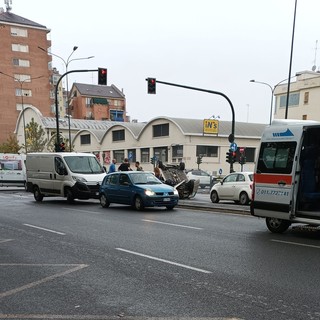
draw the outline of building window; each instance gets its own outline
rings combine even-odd
[[[166,124],[154,125],[153,128],[153,137],[158,137],[169,136],[169,125],[168,123]]]
[[[118,163],[122,163],[124,159],[125,155],[124,157],[124,150],[116,150],[114,151],[113,152],[113,158],[116,159],[117,164]]]
[[[309,92],[305,92],[304,95],[304,104],[308,104],[309,102]]]
[[[141,162],[144,163],[148,163],[150,160],[150,149],[148,148],[142,148],[141,151]]]
[[[307,115],[302,115],[302,120],[307,120]]]
[[[112,121],[116,121],[123,122],[124,120],[123,115],[123,111],[121,110],[110,110],[110,120]]]
[[[91,98],[87,98],[89,97],[85,98],[85,101],[86,107],[91,107]]]
[[[163,162],[168,162],[168,156],[167,147],[156,147],[158,148],[154,148],[154,155],[157,161],[159,160]]]
[[[30,75],[20,74],[14,74],[14,78],[20,81],[21,82],[31,82],[31,77]]]
[[[29,48],[28,45],[14,44],[12,44],[12,51],[19,52],[27,52],[25,53],[29,52]]]
[[[289,94],[289,101],[288,106],[298,106],[299,104],[299,97],[300,97],[299,93]],[[280,108],[282,108],[286,107],[287,95],[284,95],[280,96]]]
[[[28,35],[27,29],[23,29],[19,28],[11,27],[11,36],[14,36],[27,37]]]
[[[112,131],[112,137],[113,141],[124,141],[125,139],[125,132],[122,128],[122,130],[116,130]]]
[[[19,59],[14,58],[13,61],[13,65],[15,66],[26,67],[30,67],[30,62],[29,60],[25,60]]]
[[[134,149],[129,149],[128,152],[128,158],[129,162],[136,162],[136,150]]]
[[[196,156],[209,157],[218,157],[218,147],[216,146],[196,146]]]
[[[183,156],[183,145],[174,145],[176,146],[172,146],[172,157],[175,158],[182,158]]]
[[[91,138],[90,134],[85,134],[87,135],[80,135],[80,141],[81,145],[86,145],[91,144]]]
[[[31,90],[27,90],[23,89],[21,91],[21,88],[16,88],[16,91],[15,89],[16,94],[14,95],[19,96],[23,96],[30,97],[32,96],[32,92]]]

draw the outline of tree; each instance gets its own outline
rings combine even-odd
[[[1,144],[0,145],[0,153],[11,153],[15,154],[19,153],[20,150],[22,146],[19,145],[16,135],[10,135],[7,140],[7,141]]]
[[[42,127],[42,126],[35,122],[33,117],[30,123],[27,124],[25,129],[26,139],[26,146],[23,144],[24,149],[28,152],[41,152],[45,149],[47,141],[45,137],[45,131]]]

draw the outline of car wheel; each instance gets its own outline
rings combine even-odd
[[[216,191],[212,191],[211,195],[210,196],[212,202],[214,203],[218,203],[219,201],[219,197]]]
[[[66,189],[66,194],[67,202],[70,204],[74,203],[74,196],[71,189]]]
[[[110,205],[110,203],[104,194],[101,194],[100,199],[100,203],[103,208],[108,208]]]
[[[245,205],[248,204],[249,200],[249,198],[246,192],[241,192],[240,196],[239,197],[239,201],[241,205]]]
[[[168,206],[166,206],[167,210],[173,210],[174,208],[174,206],[172,205]]]
[[[140,196],[136,196],[134,200],[134,207],[137,211],[141,211],[144,210],[144,206],[142,198]]]
[[[34,190],[33,194],[34,192],[34,197],[37,202],[41,202],[43,199],[43,193],[42,195],[38,186],[36,186],[35,185]]]
[[[282,233],[286,231],[290,226],[291,225],[290,221],[276,218],[272,218],[268,217],[267,219],[266,217],[266,224],[269,230],[273,233]]]

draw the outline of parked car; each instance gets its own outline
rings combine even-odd
[[[213,203],[217,203],[221,200],[232,200],[243,205],[247,204],[251,201],[252,197],[253,172],[235,172],[226,176],[222,181],[217,183],[211,188],[210,193],[210,198]]]
[[[179,198],[178,191],[173,187],[163,183],[151,172],[135,171],[128,171],[126,172],[117,172],[109,174],[105,177],[100,187],[100,203],[102,207],[107,208],[112,203],[130,205],[137,210],[142,210],[146,207],[165,207],[169,210],[172,210],[178,203]]]
[[[210,174],[205,171],[198,169],[193,169],[189,171],[188,170],[187,175],[188,179],[193,180],[199,180],[199,184],[200,188],[210,187],[211,185],[211,181],[215,182],[215,177],[210,175]]]

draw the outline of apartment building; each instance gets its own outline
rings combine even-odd
[[[70,92],[69,103],[72,117],[76,119],[99,120],[106,120],[124,122],[130,121],[126,115],[126,101],[124,93],[118,89],[115,85],[108,86],[102,85],[93,85],[78,83],[74,83]]]
[[[11,12],[12,8],[7,4],[6,9],[0,8],[0,114],[0,143],[6,141],[9,136],[14,133],[16,122],[20,112],[26,107],[33,106],[40,110],[43,115],[53,116],[51,107],[54,103],[54,96],[52,96],[52,78],[51,65],[52,57],[39,49],[38,46],[49,48],[52,42],[49,40],[50,30],[45,26],[17,15]]]
[[[296,72],[296,81],[290,82],[290,92],[289,96],[287,117],[288,119],[311,120],[320,121],[320,72],[308,71]],[[288,83],[277,85],[274,89],[275,103],[274,119],[285,119],[287,96]]]

